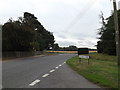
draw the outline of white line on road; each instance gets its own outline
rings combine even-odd
[[[59,67],[56,67],[57,70]]]
[[[64,64],[66,63],[65,61]]]
[[[41,81],[38,79],[34,81],[30,84],[29,85],[29,86],[33,86],[39,82]],[[67,62],[65,62],[59,65],[60,66],[54,67],[57,69],[61,66]],[[51,74],[44,74],[42,77],[44,78],[48,76],[49,75]],[[52,72],[51,73],[55,71],[55,69],[53,69],[48,72]]]
[[[52,69],[54,70],[50,70],[50,72],[54,72],[56,70]]]
[[[29,85],[29,86],[33,86],[39,82],[41,81],[38,79],[34,81],[30,84]]]
[[[62,64],[58,65],[61,66],[61,65]]]
[[[46,77],[50,74],[45,74],[41,77]]]

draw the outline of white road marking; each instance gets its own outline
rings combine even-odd
[[[54,70],[50,70],[50,72],[54,72],[56,70],[52,69]]]
[[[56,67],[57,70],[59,67]]]
[[[63,62],[62,65],[63,65],[67,62]]]
[[[34,81],[30,84],[29,85],[29,86],[33,86],[39,82],[41,81],[38,79]],[[67,62],[65,62],[59,65],[60,66],[54,67],[57,69],[61,66]],[[51,74],[45,74],[42,76],[43,78],[48,76],[49,75]],[[56,69],[52,69],[51,71],[50,69],[50,72],[54,72],[55,70]]]
[[[45,74],[41,77],[46,77],[50,74]]]
[[[58,65],[61,66],[61,65],[62,64]]]
[[[33,86],[39,82],[41,81],[38,79],[34,81],[30,84],[29,85],[29,86]]]
[[[66,63],[65,61],[64,64]]]

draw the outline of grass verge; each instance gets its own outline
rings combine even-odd
[[[79,59],[78,56],[75,56],[70,59],[68,59],[66,63],[74,70],[78,73],[83,76],[87,79],[101,86],[101,87],[110,88],[118,88],[118,69],[117,65],[116,58],[115,56],[111,56],[102,54],[92,53],[94,54],[89,54],[90,57],[91,55],[90,63],[88,66],[87,59],[82,59],[82,63],[79,63]]]

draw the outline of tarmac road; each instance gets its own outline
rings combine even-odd
[[[74,54],[58,54],[58,55],[40,56],[36,56],[32,57],[24,58],[15,59],[10,61],[5,61],[2,63],[3,79],[2,77],[3,88],[100,88],[100,87],[90,82],[83,77],[79,75],[74,71],[70,69],[70,67],[66,65],[65,61],[70,58],[76,55]]]

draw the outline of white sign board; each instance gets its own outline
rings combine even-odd
[[[80,55],[79,54],[79,58],[83,58],[88,59],[90,58],[90,56]]]

